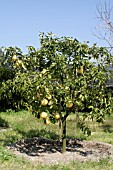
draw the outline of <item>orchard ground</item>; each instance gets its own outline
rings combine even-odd
[[[61,142],[60,144],[61,131],[57,122],[55,125],[49,124],[48,126],[44,125],[42,119],[38,119],[33,115],[29,112],[25,111],[15,112],[11,110],[5,112],[1,112],[0,126],[0,169],[5,170],[12,170],[18,168],[19,170],[24,169],[36,169],[41,170],[46,168],[51,170],[53,169],[58,170],[62,169],[67,170],[75,170],[77,167],[77,170],[93,169],[95,170],[100,169],[108,170],[106,169],[113,170],[113,138],[112,140],[113,132],[113,115],[107,118],[103,124],[99,124],[90,120],[86,120],[86,124],[90,127],[92,131],[92,135],[88,137],[86,136],[77,128],[76,123],[75,115],[70,115],[67,120],[67,150],[65,154],[61,154]],[[80,117],[82,117],[82,113],[79,113]]]

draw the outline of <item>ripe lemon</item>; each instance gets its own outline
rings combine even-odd
[[[59,113],[55,113],[54,116],[54,117],[56,120],[60,119],[60,114]]]
[[[43,99],[42,101],[41,99],[41,104],[42,106],[46,106],[48,104],[48,100],[47,99]]]
[[[47,117],[47,112],[41,112],[40,114],[40,118],[46,119]]]
[[[13,55],[12,57],[12,61],[18,60],[17,59],[16,55]]]
[[[77,73],[82,75],[84,70],[83,71],[83,66],[79,67],[81,68],[77,68]]]
[[[73,104],[72,101],[68,101],[67,105],[65,105],[69,108],[72,108]]]

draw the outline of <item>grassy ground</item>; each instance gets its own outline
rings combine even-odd
[[[42,136],[47,138],[58,139],[60,136],[60,131],[58,125],[58,124],[46,126],[41,120],[39,120],[30,113],[25,111],[18,112],[16,113],[10,110],[10,111],[4,113],[0,113],[0,126],[4,126],[8,127],[7,130],[0,130],[0,169],[5,170],[14,170],[18,168],[18,170],[112,170],[113,168],[113,164],[108,161],[110,160],[107,159],[101,160],[98,162],[90,162],[82,163],[74,161],[64,165],[49,165],[51,166],[44,165],[40,165],[36,163],[34,164],[24,158],[18,157],[14,155],[10,152],[5,149],[5,145],[9,143],[12,143],[18,140],[30,137],[38,136]],[[70,115],[70,116],[67,121],[67,136],[70,137],[80,138],[88,140],[93,140],[106,142],[112,144],[113,144],[113,115],[106,120],[102,126],[102,124],[98,124],[94,122],[93,123],[90,121],[86,121],[86,124],[88,124],[92,130],[92,135],[88,137],[87,137],[78,129],[76,129],[75,120],[75,115]]]

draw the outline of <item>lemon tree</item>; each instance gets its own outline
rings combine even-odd
[[[59,38],[51,33],[46,34],[42,33],[40,35],[40,48],[36,49],[30,45],[28,48],[28,52],[25,56],[20,49],[16,47],[14,48],[10,47],[4,49],[0,57],[0,83],[1,87],[0,92],[0,105],[7,104],[3,107],[14,108],[27,108],[35,114],[37,118],[42,119],[46,125],[53,123],[60,122],[62,130],[62,153],[66,152],[66,122],[67,118],[71,113],[75,114],[79,111],[82,111],[87,108],[89,109],[89,113],[85,112],[82,120],[80,120],[79,124],[83,131],[90,135],[89,129],[84,125],[83,120],[88,117],[93,120],[94,119],[98,122],[102,122],[105,118],[106,114],[110,114],[112,110],[112,95],[106,89],[106,84],[112,75],[108,69],[109,65],[111,64],[113,59],[110,53],[108,53],[107,49],[102,47],[97,47],[95,43],[91,48],[88,44],[88,42],[84,44],[73,38],[67,37],[63,37]]]
[[[35,65],[36,70],[32,74],[32,84],[30,90],[27,95],[29,99],[29,104],[33,113],[39,118],[43,119],[45,123],[49,124],[50,122],[53,123],[60,121],[62,122],[62,152],[64,153],[66,150],[66,119],[71,113],[75,114],[79,110],[84,110],[86,107],[89,108],[89,113],[84,113],[84,120],[87,116],[92,119],[96,119],[96,121],[101,122],[104,120],[106,114],[110,112],[111,106],[110,108],[111,94],[107,94],[106,88],[106,84],[108,80],[110,75],[108,69],[107,69],[112,57],[105,48],[97,47],[95,43],[92,47],[89,47],[88,43],[83,44],[79,42],[75,39],[67,37],[63,37],[59,38],[51,33],[46,34],[42,33],[40,35],[40,47],[33,55],[37,54],[36,60],[37,62],[37,66]],[[80,123],[84,131],[88,129]],[[94,60],[97,63],[90,62]]]

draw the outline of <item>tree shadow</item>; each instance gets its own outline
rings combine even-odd
[[[51,130],[48,131],[44,129],[38,130],[30,130],[27,132],[17,129],[15,130],[25,138],[41,137],[45,137],[51,139],[55,139],[53,140],[59,139],[59,135],[54,132],[50,131]]]
[[[21,137],[21,139],[26,139],[37,137],[44,137],[49,139],[53,139],[54,140],[59,139],[59,135],[49,130],[50,131],[44,130],[46,129],[36,130],[30,130],[26,132],[26,131],[18,129],[19,128],[15,128],[10,134],[6,132],[4,135],[5,135],[5,138],[1,139],[0,138],[0,143],[2,142],[4,146],[8,145],[9,144],[13,144],[14,142],[18,142],[20,139],[20,135]]]
[[[46,154],[50,154],[60,152],[58,153],[62,153],[62,141],[58,140],[46,139],[48,138],[40,137],[31,137],[33,138],[28,138],[20,140],[11,145],[7,145],[11,148],[15,150],[15,149],[19,151],[20,153],[25,154],[29,156],[34,156],[32,157],[39,156],[44,156]],[[89,156],[87,155],[92,154],[92,151],[81,149],[82,147],[83,149],[83,144],[82,144],[80,139],[73,139],[75,138],[71,139],[72,138],[68,139],[67,138],[66,145],[66,151],[71,153],[72,152],[76,152],[80,154],[82,156]]]
[[[113,126],[108,124],[104,125],[101,125],[100,128],[102,128],[103,131],[106,132],[112,133],[113,131]]]
[[[42,156],[45,154],[58,153],[56,152],[62,153],[62,142],[59,138],[59,135],[54,132],[45,130],[46,129],[36,130],[30,130],[27,132],[17,129],[15,129],[16,132],[21,135],[23,139],[19,140],[18,140],[16,136],[12,135],[12,137],[11,135],[8,143],[8,137],[4,140],[5,146],[6,146],[15,150],[15,149],[17,150],[21,153],[25,154],[29,156]],[[66,151],[69,152],[76,152],[83,156],[87,156],[90,154],[92,154],[91,151],[86,151],[80,149],[83,148],[83,145],[81,144],[82,140],[80,139],[73,138],[67,137],[66,144]],[[15,141],[17,142],[14,142]]]
[[[0,129],[3,128],[9,128],[9,123],[0,117]]]
[[[3,138],[4,139],[0,139],[0,144],[1,142],[3,146],[7,146],[9,143],[9,145],[15,142],[16,141],[18,141],[18,136],[16,135],[11,134],[13,135],[9,134],[11,135],[7,135],[7,132],[5,135],[5,139]]]

